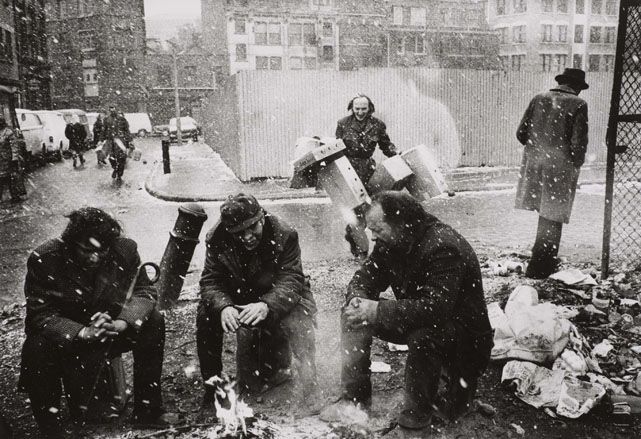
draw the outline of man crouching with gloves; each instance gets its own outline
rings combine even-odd
[[[425,211],[421,204],[408,194],[394,191],[376,194],[366,215],[367,227],[371,230],[375,244],[373,252],[354,275],[348,286],[346,302],[341,315],[342,338],[342,399],[323,410],[320,416],[325,421],[338,421],[350,404],[359,404],[366,408],[371,405],[370,353],[373,336],[389,342],[408,345],[409,349],[405,370],[405,387],[404,406],[398,418],[399,425],[411,429],[421,429],[430,425],[432,416],[435,412],[449,419],[455,419],[468,410],[475,394],[477,380],[487,366],[493,342],[483,291],[479,262],[472,248],[464,238],[453,229]],[[437,400],[439,381],[443,370],[450,379],[444,400]],[[396,300],[380,300],[378,295],[389,287],[393,290]]]
[[[223,333],[237,333],[237,377],[241,391],[256,394],[289,380],[291,355],[294,359],[293,368],[299,379],[299,396],[306,398],[316,390],[314,319],[316,307],[308,282],[302,271],[301,254],[297,232],[278,218],[264,211],[253,196],[241,194],[229,197],[221,206],[219,223],[208,233],[206,240],[207,248],[205,263],[200,282],[201,294],[197,317],[197,347],[203,381],[222,374]],[[215,388],[206,384],[203,408],[215,408]]]

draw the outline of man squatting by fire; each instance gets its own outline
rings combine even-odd
[[[453,420],[468,411],[476,390],[477,380],[488,364],[493,338],[484,298],[480,266],[475,252],[466,240],[452,228],[428,213],[418,201],[406,193],[387,191],[376,194],[366,215],[367,227],[371,230],[375,244],[373,251],[350,281],[341,317],[342,343],[342,399],[321,411],[321,419],[329,422],[339,420],[352,403],[367,407],[371,404],[370,353],[373,336],[394,343],[409,345],[409,350],[405,370],[405,402],[397,422],[405,428],[420,429],[428,426],[434,413]],[[449,380],[444,400],[436,400],[442,370]],[[397,300],[383,300],[378,297],[390,285]]]
[[[290,380],[289,366],[293,355],[293,370],[298,377],[297,388],[301,403],[316,391],[314,318],[316,313],[316,305],[302,268],[298,232],[271,213],[267,213],[253,196],[240,193],[229,197],[220,207],[220,222],[211,229],[206,238],[207,253],[200,283],[201,298],[197,313],[197,348],[203,381],[222,374],[223,333],[237,333],[237,364],[240,392],[256,393]],[[215,408],[215,388],[206,384],[203,408]],[[255,346],[254,339],[260,339],[259,345]]]

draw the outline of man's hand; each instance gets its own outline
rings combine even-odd
[[[348,329],[360,329],[365,326],[373,324],[376,319],[378,302],[373,300],[365,299],[358,297],[354,297],[349,302],[344,311],[347,321]]]
[[[269,312],[269,309],[266,303],[262,302],[257,302],[246,305],[237,305],[236,307],[241,311],[239,315],[240,323],[246,325],[251,326],[255,326],[261,322],[265,320]]]
[[[223,330],[227,333],[232,332],[236,332],[240,325],[239,320],[239,313],[237,309],[232,306],[228,306],[222,310],[221,315],[221,325]]]
[[[122,320],[118,319],[108,322],[104,322],[101,327],[105,330],[105,335],[109,337],[115,337],[125,331],[128,327],[127,321]]]

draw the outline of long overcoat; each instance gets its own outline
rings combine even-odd
[[[568,223],[573,205],[580,168],[584,162],[588,141],[588,107],[586,102],[577,96],[576,92],[566,85],[560,85],[547,92],[539,94],[532,99],[522,119],[517,131],[517,139],[525,146],[517,189],[515,208],[538,211],[540,216],[552,221]]]
[[[17,161],[19,158],[19,151],[14,132],[9,127],[0,130],[0,177],[9,177],[12,171],[12,161]]]
[[[225,229],[224,225],[218,223],[208,234],[206,239],[207,251],[206,258],[200,282],[201,299],[208,302],[216,312],[221,312],[226,306],[241,305],[261,301],[267,304],[270,312],[275,320],[280,320],[299,304],[311,315],[316,314],[316,306],[307,280],[303,273],[298,235],[294,229],[274,216],[266,213],[261,243],[256,251],[251,254],[246,264],[242,262],[243,258],[239,245]]]

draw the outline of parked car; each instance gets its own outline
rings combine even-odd
[[[193,141],[197,141],[200,133],[200,129],[196,121],[192,118],[188,116],[180,117],[181,130],[181,134],[183,139],[187,139],[191,138]],[[169,132],[170,142],[177,142],[177,118],[171,118],[169,124]]]
[[[44,126],[44,131],[46,151],[47,155],[52,157],[60,162],[65,151],[69,150],[69,140],[66,138],[65,133],[66,124],[61,112],[41,110],[34,112],[38,115]]]
[[[169,131],[169,125],[167,124],[162,124],[160,125],[154,125],[153,128],[153,135],[156,136],[162,136],[165,131],[168,133]]]
[[[27,159],[45,159],[47,154],[46,153],[45,128],[40,118],[34,111],[23,109],[15,109],[20,129],[25,140],[26,145]]]
[[[84,110],[74,109],[62,109],[60,110],[56,110],[63,114],[64,119],[67,124],[79,122],[84,125],[87,134],[86,141],[87,147],[93,146],[93,130],[92,132],[93,125],[89,125],[89,120],[87,114]]]
[[[141,138],[146,136],[152,134],[152,127],[150,119],[148,113],[124,113],[125,118],[129,124],[129,130],[132,135],[136,135]]]

